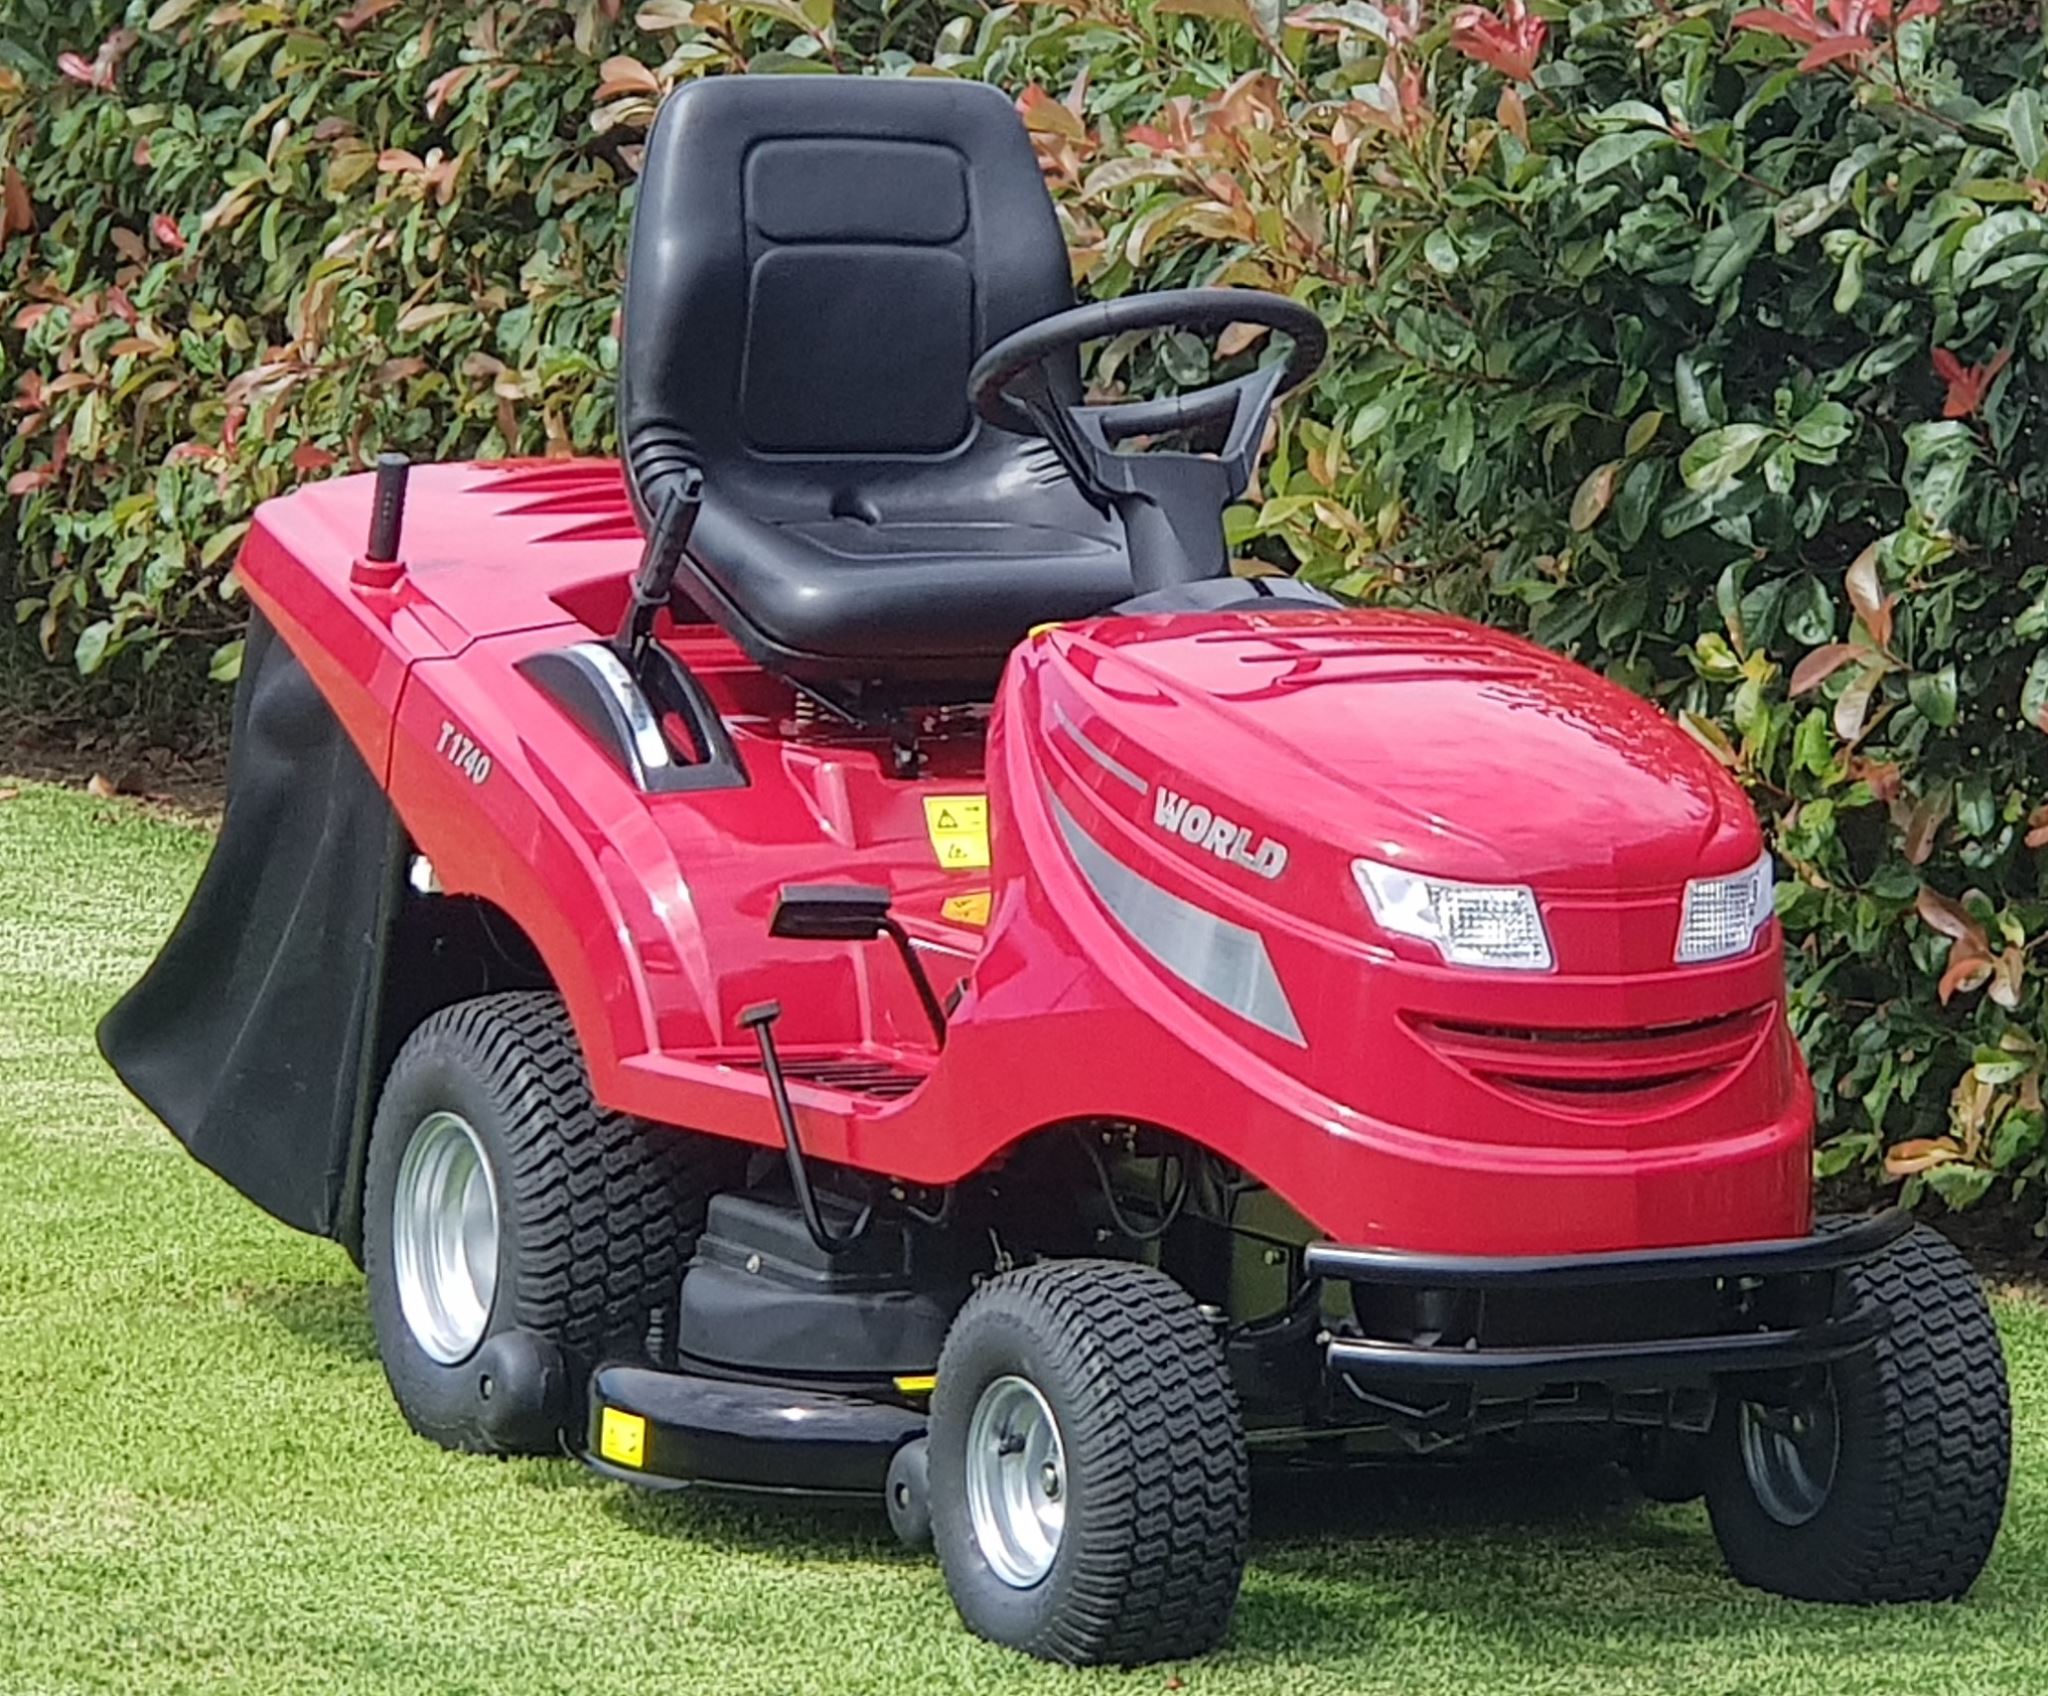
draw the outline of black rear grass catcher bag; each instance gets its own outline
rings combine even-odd
[[[234,708],[225,818],[218,842],[182,917],[146,974],[102,1020],[99,1049],[128,1088],[165,1123],[196,1158],[281,1221],[320,1236],[352,1238],[357,1222],[344,1216],[353,1178],[387,936],[404,869],[404,836],[379,785],[299,661],[260,615],[252,619]]]

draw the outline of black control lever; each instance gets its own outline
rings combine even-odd
[[[632,585],[628,609],[615,644],[636,682],[644,678],[644,667],[658,614],[667,606],[701,508],[704,479],[699,469],[690,467],[668,484]]]
[[[844,1232],[835,1231],[826,1221],[813,1187],[772,1028],[781,1013],[779,1003],[771,1001],[748,1006],[737,1015],[740,1026],[754,1032],[759,1048],[765,1078],[783,1140],[787,1169],[804,1224],[815,1245],[826,1255],[843,1253],[863,1239],[873,1219],[873,1204],[864,1207]]]

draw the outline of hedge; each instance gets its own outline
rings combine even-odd
[[[1362,598],[1443,606],[1529,630],[1655,697],[1750,788],[1775,834],[1797,1023],[1821,1096],[1823,1174],[1860,1172],[2043,1228],[2044,852],[2048,839],[2048,104],[2035,14],[1954,0],[1602,0],[1474,5],[1336,0],[1285,12],[1269,0],[844,0],[563,0],[129,5],[13,0],[0,44],[0,337],[16,428],[0,459],[14,508],[10,598],[45,655],[118,689],[140,669],[200,657],[223,679],[239,659],[232,553],[257,500],[398,446],[418,456],[608,451],[618,272],[638,140],[662,91],[695,75],[839,70],[988,77],[1016,95],[1058,199],[1082,286],[1098,295],[1192,281],[1278,288],[1315,304],[1334,335],[1327,372],[1286,414],[1254,494],[1229,516],[1236,548]],[[1208,374],[1211,349],[1171,337],[1105,349],[1094,382],[1139,391]]]

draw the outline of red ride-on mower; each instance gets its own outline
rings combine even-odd
[[[972,1630],[1051,1659],[1128,1662],[1202,1652],[1225,1635],[1244,1560],[1253,1456],[1310,1462],[1566,1442],[1620,1459],[1656,1495],[1702,1495],[1735,1575],[1787,1595],[1861,1603],[1960,1596],[1990,1553],[2006,1492],[2010,1421],[1998,1337],[1969,1268],[1899,1212],[1814,1225],[1810,1093],[1787,1023],[1768,857],[1745,799],[1704,753],[1645,702],[1534,645],[1445,617],[1346,609],[1298,582],[1232,578],[1222,532],[1277,400],[1318,366],[1324,331],[1303,305],[1250,291],[1187,290],[1081,307],[1027,136],[1001,95],[961,82],[752,77],[695,84],[669,101],[649,141],[633,236],[620,367],[624,461],[382,468],[305,488],[261,510],[239,567],[255,607],[223,838],[178,933],[102,1032],[121,1073],[201,1157],[278,1215],[360,1254],[391,1389],[417,1431],[463,1450],[573,1451],[618,1480],[869,1495],[937,1558]],[[1285,356],[1174,400],[1087,404],[1076,350],[1102,337],[1260,325]]]

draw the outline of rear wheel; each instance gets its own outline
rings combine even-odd
[[[429,1016],[403,1045],[382,1089],[365,1172],[364,1257],[379,1352],[398,1405],[416,1431],[449,1448],[500,1453],[557,1451],[564,1430],[581,1422],[571,1404],[579,1372],[606,1353],[639,1356],[652,1330],[670,1321],[682,1270],[699,1232],[723,1147],[598,1108],[560,998],[523,990],[462,1002]]]
[[[928,1439],[932,1533],[949,1588],[966,1625],[984,1638],[1061,1662],[1131,1664],[1200,1654],[1226,1633],[1242,1573],[1249,1520],[1249,1471],[1243,1431],[1227,1368],[1215,1332],[1183,1289],[1158,1270],[1123,1262],[1082,1259],[1034,1266],[991,1279],[966,1304],[949,1332],[939,1364]]]
[[[1865,1603],[1952,1599],[1966,1592],[1988,1558],[2002,1518],[2010,1461],[2010,1413],[2001,1346],[1979,1282],[1963,1257],[1937,1233],[1921,1225],[1879,1257],[1842,1275],[1841,1311],[1874,1302],[1889,1310],[1890,1327],[1872,1347],[1813,1375],[1790,1395],[1763,1402],[1724,1397],[1713,1434],[1706,1493],[1714,1529],[1732,1573],[1758,1588],[1807,1600]]]

